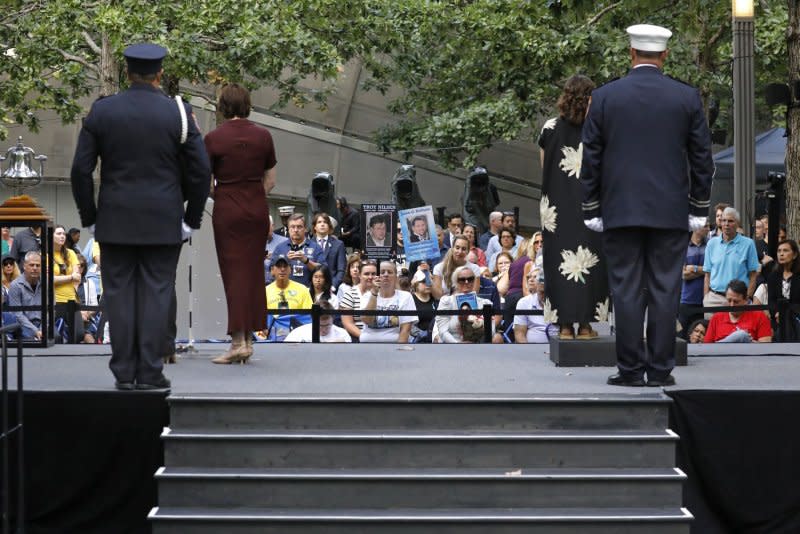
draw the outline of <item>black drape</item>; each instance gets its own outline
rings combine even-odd
[[[800,409],[800,391],[669,391],[675,403],[670,413],[670,427],[680,435],[678,447],[678,464],[689,476],[684,491],[684,504],[696,517],[691,530],[696,534],[762,533],[779,534],[800,533],[800,425],[797,420]]]
[[[168,410],[164,392],[85,392],[26,392],[24,400],[24,458],[26,466],[26,533],[33,534],[78,532],[85,533],[149,533],[151,528],[146,518],[149,511],[157,502],[156,485],[152,475],[163,463],[163,449],[159,437],[164,426],[168,426]],[[15,473],[17,454],[12,448],[11,471]],[[14,477],[9,495],[15,500],[16,494]],[[17,505],[12,502],[12,515]]]

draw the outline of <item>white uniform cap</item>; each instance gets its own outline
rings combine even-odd
[[[661,52],[667,50],[667,42],[673,33],[665,28],[658,26],[646,24],[640,24],[628,27],[627,32],[630,37],[630,45],[633,49],[652,52]]]
[[[333,217],[329,216],[330,221],[331,225],[331,230],[335,229],[338,223],[338,221]]]
[[[291,215],[294,211],[294,206],[279,206],[278,209],[280,215]]]

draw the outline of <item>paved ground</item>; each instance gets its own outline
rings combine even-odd
[[[208,361],[226,347],[220,344],[197,344],[196,351],[183,354],[176,365],[167,366],[165,374],[172,379],[174,393],[325,394],[600,394],[616,393],[635,394],[653,393],[652,389],[608,387],[604,379],[615,370],[609,367],[559,368],[550,363],[547,345],[341,345],[259,344],[249,365],[215,366]],[[675,369],[678,389],[717,389],[800,390],[800,344],[766,344],[762,345],[690,346],[689,366]],[[60,345],[46,349],[28,349],[24,361],[24,381],[26,390],[103,390],[112,388],[113,381],[108,369],[110,346],[66,346]],[[9,363],[10,383],[15,384],[15,364],[12,358]]]

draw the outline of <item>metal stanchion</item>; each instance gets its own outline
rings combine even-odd
[[[492,343],[492,322],[493,318],[492,316],[493,306],[490,304],[485,304],[482,309],[482,312],[484,324],[484,342],[488,343]]]
[[[317,303],[313,303],[311,311],[312,331],[312,343],[320,343],[320,322],[321,308]]]

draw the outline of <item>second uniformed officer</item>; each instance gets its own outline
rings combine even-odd
[[[679,302],[682,264],[689,230],[702,227],[707,217],[713,170],[710,135],[699,94],[695,88],[664,75],[661,70],[667,55],[667,41],[672,33],[667,29],[650,25],[636,25],[628,28],[632,68],[627,76],[598,88],[593,93],[582,133],[583,157],[580,177],[584,187],[583,213],[587,227],[602,232],[615,311],[616,347],[619,373],[607,379],[611,385],[638,386],[647,385],[658,386],[675,384],[671,372],[674,366],[675,325]],[[646,308],[647,312],[646,351],[642,329]]]
[[[81,130],[71,170],[72,188],[83,226],[92,230],[102,249],[103,263],[102,275],[104,306],[110,325],[112,353],[110,367],[119,390],[169,388],[170,382],[163,374],[164,340],[168,337],[174,318],[170,312],[174,291],[174,281],[182,242],[199,227],[210,184],[210,167],[202,138],[192,117],[190,106],[169,98],[161,90],[162,62],[167,50],[155,44],[130,45],[124,52],[130,89],[94,102]],[[102,162],[98,200],[95,204],[93,174],[99,158]]]

